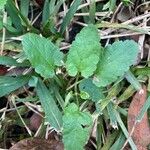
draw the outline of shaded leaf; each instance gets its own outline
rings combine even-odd
[[[128,128],[129,132],[131,132],[134,126],[134,133],[133,131],[132,136],[134,140],[136,145],[137,145],[138,149],[142,149],[141,148],[146,150],[146,146],[150,143],[150,128],[149,126],[147,113],[145,113],[143,119],[139,122],[135,124],[136,120],[136,118],[138,115],[142,107],[146,101],[147,97],[147,93],[146,89],[147,90],[145,86],[143,88],[144,92],[143,93],[137,92],[133,98],[129,108],[128,111]]]
[[[22,76],[14,77],[4,76],[0,76],[0,97],[5,96],[3,95],[9,94],[13,91],[14,91],[19,88],[26,84],[29,80],[30,78],[30,76]]]
[[[138,53],[138,44],[135,42],[131,40],[127,40],[125,41],[119,41],[115,42],[111,45],[108,45],[105,49],[104,55],[100,61],[98,65],[98,68],[95,75],[94,82],[97,86],[106,86],[113,82],[117,80],[117,78],[124,75],[127,70],[128,72],[130,66],[134,63],[137,57]]]
[[[61,142],[54,140],[49,140],[37,138],[27,138],[29,139],[25,139],[20,141],[10,148],[10,150],[38,150],[36,149],[43,150],[64,150],[63,145]]]
[[[2,65],[0,65],[0,76],[5,75],[7,72],[7,67],[6,67]]]
[[[119,137],[118,138],[115,142],[110,149],[111,150],[121,150],[121,149],[123,146],[126,140],[126,139],[123,133],[120,133]]]
[[[118,131],[117,130],[115,131],[111,134],[106,137],[106,140],[103,147],[102,146],[101,150],[109,150],[111,146],[114,142],[116,138],[118,135]]]
[[[29,128],[32,130],[37,131],[42,123],[43,119],[42,116],[38,115],[40,114],[34,113],[33,114],[30,118],[30,124]],[[41,115],[42,115],[42,114],[41,113]]]
[[[95,103],[96,102],[99,100],[104,98],[104,96],[101,89],[99,88],[94,84],[93,85],[92,79],[85,79],[81,81],[79,85],[79,89],[81,93],[84,92],[85,92],[86,95],[86,92],[89,96],[88,99],[92,99]],[[82,97],[80,98],[87,99],[83,97]]]
[[[44,0],[34,0],[40,5],[38,6],[42,6],[44,2]]]
[[[12,58],[7,56],[0,56],[0,64],[2,65],[6,65],[13,66],[11,65],[16,66],[18,64],[15,59]]]
[[[27,34],[23,37],[22,45],[23,43],[23,49],[28,58],[32,65],[35,69],[35,71],[41,75],[42,76],[46,78],[53,77],[55,73],[54,71],[56,67],[57,66],[61,66],[62,64],[63,54],[60,52],[58,47],[54,45],[51,41],[43,37],[41,37],[38,35],[31,33]]]
[[[76,104],[73,103],[66,107],[63,118],[63,141],[65,148],[65,150],[81,150],[85,149],[83,148],[88,140],[90,131],[92,124],[92,120],[91,115],[87,112],[83,112],[79,111],[79,109]]]
[[[76,36],[75,41],[73,42],[69,51],[68,58],[67,56],[66,68],[70,76],[74,76],[81,72],[81,75],[86,78],[87,78],[92,75],[95,70],[96,70],[100,55],[101,51],[101,46],[99,42],[100,39],[96,27],[93,26],[95,25],[89,25],[89,26],[82,29],[80,33]]]
[[[131,7],[123,6],[119,12],[117,14],[117,19],[122,22],[124,22],[131,18],[132,16],[133,18],[133,13],[134,13],[132,9],[129,8]],[[127,12],[128,12],[128,13],[127,14]]]

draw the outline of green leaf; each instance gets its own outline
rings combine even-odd
[[[97,29],[93,26],[95,25],[89,25],[88,27],[84,27],[81,31],[76,37],[75,41],[72,44],[67,58],[66,67],[68,72],[70,76],[74,76],[79,72],[81,72],[81,75],[86,78],[87,78],[92,75],[95,70],[96,70],[100,55],[101,51],[101,46],[99,42],[100,39],[98,33]]]
[[[0,10],[3,9],[4,9],[4,7],[7,2],[7,0],[0,0]]]
[[[95,102],[99,101],[99,100],[104,98],[104,96],[100,88],[98,88],[94,83],[93,85],[92,79],[85,79],[81,81],[79,85],[79,87],[80,93],[85,94],[83,95],[82,96],[86,95],[85,96],[85,98],[83,97],[80,98],[86,99],[91,99]]]
[[[117,140],[115,140],[115,142],[110,149],[111,150],[121,150],[121,149],[123,146],[126,140],[126,139],[123,133],[121,132]]]
[[[22,76],[14,77],[4,76],[0,76],[0,97],[5,96],[3,95],[9,94],[19,88],[26,84],[29,80],[30,78],[30,76]]]
[[[28,17],[29,10],[30,0],[21,0],[20,3],[20,7],[22,15],[25,15],[23,16]]]
[[[23,49],[28,58],[32,65],[35,69],[35,71],[45,78],[49,78],[54,76],[55,74],[54,69],[55,71],[56,66],[61,66],[62,64],[63,54],[60,52],[58,47],[54,45],[51,41],[43,37],[41,37],[38,35],[31,33],[24,35],[22,43],[23,45]]]
[[[115,131],[111,134],[106,137],[106,141],[101,149],[102,150],[109,150],[111,146],[115,141],[115,140],[118,135],[118,131],[117,130]]]
[[[63,118],[63,140],[65,148],[65,150],[81,150],[85,149],[83,148],[88,140],[90,134],[90,130],[92,126],[92,120],[91,115],[87,112],[83,112],[79,111],[79,109],[77,105],[73,103],[72,103],[67,107],[66,107]]]
[[[16,66],[18,65],[17,61],[11,57],[5,56],[0,56],[0,64],[3,65]]]
[[[5,65],[12,66],[16,66],[21,67],[19,66],[23,67],[24,65],[24,67],[29,65],[26,63],[18,63],[14,58],[6,56],[0,56],[0,65]]]
[[[11,19],[12,22],[14,26],[18,31],[18,32],[22,32],[23,28],[22,23],[22,21],[19,15],[18,16],[19,10],[16,8],[15,3],[13,0],[8,0],[6,6],[6,10]]]
[[[50,9],[49,4],[49,0],[45,0],[43,9],[42,14],[42,24],[45,25],[48,20],[50,16],[49,15],[50,12],[49,7]]]
[[[111,11],[115,11],[114,10],[116,6],[116,0],[110,0],[109,3],[110,7],[109,5],[109,10]]]
[[[109,0],[109,2],[108,2],[103,6],[103,10],[105,10],[109,9],[109,11],[114,11],[114,10],[116,6],[116,0]]]
[[[59,109],[56,104],[55,101],[51,95],[49,90],[47,88],[40,79],[39,82],[37,84],[36,90],[40,101],[45,113],[46,119],[50,124],[51,126],[52,127],[58,130],[59,131],[61,130],[62,124],[62,115],[60,111],[59,110]]]
[[[38,78],[36,76],[32,76],[28,83],[29,86],[32,87],[36,87],[36,86],[38,82]]]
[[[124,41],[119,41],[115,42],[111,45],[109,45],[105,48],[105,52],[104,55],[98,65],[98,68],[95,75],[94,82],[96,85],[100,87],[100,86],[104,87],[117,80],[117,78],[124,75],[127,70],[128,72],[130,66],[134,63],[137,57],[138,53],[138,44],[135,42],[131,40],[128,40]]]

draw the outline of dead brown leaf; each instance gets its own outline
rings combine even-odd
[[[42,116],[38,115],[40,114],[34,113],[33,114],[30,119],[30,126],[29,126],[31,130],[36,131],[38,130],[42,122],[42,118],[43,120]]]
[[[62,142],[55,140],[49,140],[37,138],[27,138],[29,139],[25,139],[20,141],[10,148],[10,150],[64,150],[64,148]]]
[[[35,1],[39,6],[43,6],[44,2],[44,0],[35,0]]]
[[[0,74],[1,76],[6,74],[7,72],[7,67],[6,67],[2,65],[0,65]]]
[[[144,150],[148,149],[146,147],[150,142],[150,128],[149,126],[147,112],[144,116],[141,122],[135,124],[135,121],[136,117],[139,113],[147,98],[147,90],[145,86],[143,86],[143,91],[144,91],[143,93],[139,92],[136,93],[133,98],[128,111],[128,129],[130,134],[132,130],[133,131],[132,136],[132,137],[134,141],[137,146],[138,150]],[[134,132],[133,130],[134,127]]]
[[[122,22],[124,22],[128,20],[132,17],[133,17],[134,12],[133,11],[131,8],[132,7],[129,7],[123,6],[120,11],[119,11],[117,15],[117,19]],[[128,12],[128,13],[127,14],[127,12]]]

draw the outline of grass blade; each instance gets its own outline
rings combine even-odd
[[[14,2],[12,0],[8,0],[6,5],[6,9],[11,19],[13,24],[14,24],[15,28],[17,28],[18,31],[22,31],[23,29],[23,28],[20,17],[19,17],[17,8],[15,6]]]
[[[77,10],[79,5],[80,5],[81,1],[82,0],[74,0],[74,1],[66,15],[64,19],[63,18],[63,23],[62,23],[60,32],[63,33],[64,33],[64,32],[66,28],[69,24],[74,15]]]
[[[132,73],[133,72],[129,71],[125,74],[125,76],[128,81],[129,82],[130,82],[133,87],[138,91],[140,91],[142,88],[141,84],[139,82]]]
[[[19,63],[14,59],[12,57],[4,56],[0,56],[0,65],[4,65],[13,66],[19,66],[17,67],[23,66],[21,67],[25,66],[29,66],[29,64],[25,63]]]
[[[22,15],[25,15],[23,16],[28,17],[29,8],[30,0],[21,0],[20,6],[21,8],[20,7]]]
[[[90,7],[89,14],[90,22],[94,24],[95,22],[95,17],[96,9],[96,5],[95,0],[90,0]]]
[[[114,129],[117,128],[118,128],[117,123],[117,119],[116,118],[114,109],[113,104],[111,101],[107,106],[107,109],[110,120],[110,123]]]
[[[131,137],[130,137],[128,132],[119,114],[116,110],[115,112],[118,123],[120,126],[124,134],[128,140],[130,145],[132,149],[133,150],[137,150],[136,146],[133,141]]]
[[[141,121],[145,113],[148,109],[150,106],[150,95],[147,100],[141,109],[137,117],[136,116],[136,121],[139,122]]]
[[[116,6],[116,0],[109,0],[110,5],[109,9],[110,11],[114,11],[114,10]]]
[[[30,77],[31,76],[22,76],[14,77],[4,76],[0,76],[0,97],[5,96],[7,94],[9,94],[14,91],[23,86],[29,81]]]
[[[109,150],[111,146],[114,142],[118,134],[118,131],[115,131],[115,132],[108,136],[105,143],[104,142],[104,146],[100,149],[103,150]]]
[[[42,14],[42,24],[45,25],[49,18],[50,11],[49,8],[49,0],[45,0],[44,5],[44,6]]]
[[[62,115],[57,106],[55,102],[55,101],[51,95],[49,90],[47,88],[40,79],[39,82],[37,84],[36,90],[43,108],[46,116],[46,120],[50,123],[51,127],[52,127],[58,130],[59,131],[61,130],[62,124]]]
[[[110,149],[111,150],[121,150],[121,148],[122,148],[124,144],[126,139],[123,133],[121,133],[116,141],[112,146]]]

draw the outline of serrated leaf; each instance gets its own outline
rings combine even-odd
[[[4,76],[0,76],[0,97],[5,96],[3,95],[9,94],[19,88],[26,84],[29,80],[30,78],[30,76],[22,76],[14,77]]]
[[[56,130],[60,131],[62,126],[62,115],[58,108],[54,99],[50,93],[50,92],[41,80],[39,80],[37,84],[36,90],[37,92],[37,94],[44,110],[46,118],[46,121],[50,123],[51,127],[55,128]]]
[[[35,71],[45,78],[49,78],[54,76],[55,74],[54,69],[55,71],[56,66],[61,66],[62,64],[63,54],[60,52],[58,47],[54,45],[51,41],[43,37],[41,37],[38,35],[31,33],[24,35],[22,43],[23,45],[23,49],[28,58],[32,65],[35,69]]]
[[[90,134],[90,130],[92,126],[92,120],[91,115],[87,112],[81,112],[76,104],[73,103],[66,107],[63,118],[63,139],[65,150],[83,150],[85,145],[88,140]]]
[[[85,94],[85,98],[83,97],[80,98],[85,99],[91,99],[95,102],[96,102],[101,99],[105,97],[104,96],[100,88],[98,88],[94,83],[93,85],[92,79],[88,78],[90,79],[85,79],[81,81],[79,85],[79,89],[81,93],[86,94],[84,92],[88,93],[87,94],[86,96]],[[87,96],[88,94],[88,98]]]
[[[93,73],[96,69],[99,59],[101,51],[101,46],[99,42],[100,39],[96,27],[93,26],[95,25],[89,25],[88,27],[84,27],[81,31],[76,37],[75,41],[72,44],[67,58],[66,67],[68,72],[70,76],[74,76],[78,73],[81,73],[82,76],[86,78],[87,78],[93,74]]]
[[[7,2],[7,0],[0,0],[0,10],[4,8],[4,7]]]
[[[131,40],[127,40],[125,41],[119,41],[115,42],[111,45],[108,45],[105,49],[104,55],[98,65],[98,68],[95,75],[94,82],[96,85],[100,87],[101,86],[103,87],[108,85],[116,80],[117,80],[117,78],[124,75],[127,70],[128,72],[130,66],[134,63],[137,57],[138,53],[138,44],[135,42]]]

